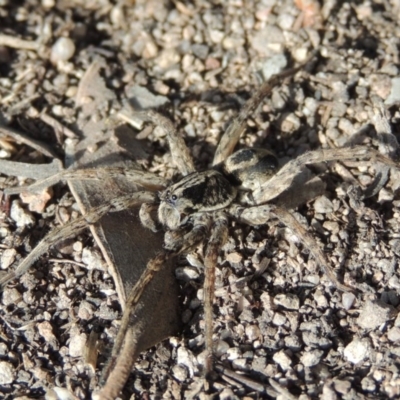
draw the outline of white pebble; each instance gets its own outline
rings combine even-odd
[[[75,45],[73,41],[69,38],[64,37],[60,37],[53,45],[51,49],[51,54],[50,58],[53,63],[56,63],[60,61],[67,61],[74,55],[75,51]]]
[[[17,227],[21,227],[34,224],[35,220],[32,214],[21,206],[18,200],[14,200],[12,204],[10,212],[10,216],[15,222],[17,226]]]
[[[77,397],[73,395],[70,391],[64,388],[58,387],[54,387],[46,390],[46,393],[45,400],[77,400]]]
[[[299,297],[293,294],[279,294],[274,297],[274,304],[279,305],[285,308],[285,309],[294,310],[298,310],[300,306],[300,302]]]
[[[314,211],[317,213],[325,214],[326,213],[330,213],[334,210],[333,203],[324,195],[317,198],[314,203]]]
[[[188,376],[188,373],[186,368],[182,365],[175,365],[172,369],[172,373],[175,379],[176,379],[180,382],[182,382],[186,380]]]
[[[16,373],[14,368],[12,364],[8,362],[2,361],[0,363],[0,384],[4,385],[5,384],[10,384],[14,381]]]
[[[273,359],[282,369],[286,371],[286,370],[290,369],[292,362],[292,361],[288,355],[282,350],[274,354]]]
[[[232,361],[238,358],[242,355],[240,350],[237,348],[230,348],[227,350],[228,360]]]
[[[178,348],[177,353],[177,364],[185,366],[187,368],[190,377],[193,377],[195,370],[194,372],[195,364],[195,359],[192,353],[188,351],[189,350],[182,346]]]
[[[311,350],[313,351],[308,351],[303,353],[300,359],[301,363],[306,367],[312,367],[317,365],[320,361],[322,357],[324,352],[321,350]]]
[[[45,8],[49,9],[54,7],[55,5],[55,0],[42,0],[42,6]]]
[[[87,341],[87,335],[83,333],[73,336],[69,344],[69,355],[72,357],[81,357],[84,353],[85,346]]]
[[[286,57],[282,54],[278,54],[274,56],[267,59],[264,63],[262,67],[262,74],[265,81],[266,81],[272,77],[273,75],[277,74],[283,70],[287,65],[287,61]]]
[[[195,280],[199,278],[199,273],[197,269],[193,267],[180,267],[176,269],[175,274],[177,278],[177,279],[182,280],[187,282],[190,281]]]
[[[344,350],[344,357],[350,362],[354,364],[357,364],[364,360],[367,356],[369,351],[369,347],[370,347],[368,339],[364,339],[362,340],[358,339],[354,339],[353,341],[348,344]]]
[[[3,253],[1,257],[1,269],[6,269],[14,262],[16,254],[17,254],[16,250],[13,248],[9,249],[6,249]]]
[[[347,310],[349,310],[353,305],[355,300],[355,296],[354,294],[349,292],[348,293],[344,292],[342,296],[342,301],[343,307]]]
[[[245,331],[246,335],[250,341],[253,341],[260,338],[261,337],[261,333],[260,328],[256,325],[248,325],[247,327],[246,325]]]
[[[6,287],[3,292],[2,297],[2,303],[6,306],[12,304],[17,304],[20,300],[21,302],[22,297],[18,290],[15,288],[10,288]]]
[[[90,248],[84,248],[82,252],[82,262],[86,265],[87,269],[92,270],[92,269],[99,270],[106,270],[105,262],[103,260],[101,255],[98,251],[89,249]]]

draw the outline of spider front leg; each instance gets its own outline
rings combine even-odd
[[[172,158],[179,171],[185,176],[195,171],[194,163],[188,148],[183,139],[179,134],[171,121],[167,118],[159,113],[152,110],[148,110],[144,111],[135,111],[134,114],[143,120],[151,122],[154,124],[163,128],[167,134],[167,138],[168,140]]]
[[[131,371],[135,360],[132,356],[132,352],[135,347],[137,339],[135,335],[134,324],[140,322],[135,320],[135,313],[142,294],[155,275],[163,266],[170,257],[191,251],[203,242],[210,228],[210,218],[206,213],[201,214],[199,213],[192,219],[193,223],[192,229],[187,233],[187,227],[181,227],[174,231],[169,232],[168,243],[168,247],[148,262],[145,270],[131,291],[126,302],[126,307],[121,321],[121,325],[111,355],[109,364],[104,370],[103,375],[106,379],[104,386],[94,397],[97,400],[111,400],[117,397],[125,384]]]
[[[215,271],[217,263],[218,252],[227,240],[228,236],[227,217],[222,213],[218,213],[215,218],[214,223],[211,229],[211,236],[208,242],[205,254],[204,264],[205,268],[204,289],[204,310],[205,332],[205,348],[207,354],[205,364],[205,373],[206,377],[212,370],[213,364],[213,305],[215,289]]]
[[[4,287],[8,282],[23,275],[36,260],[58,242],[75,236],[87,228],[89,224],[93,224],[97,222],[108,212],[118,212],[136,206],[145,202],[149,203],[156,201],[156,196],[153,192],[142,191],[118,197],[107,203],[92,209],[87,213],[68,223],[55,229],[48,234],[32,251],[18,266],[15,270],[7,274],[0,279],[0,289]]]
[[[101,180],[109,178],[125,176],[129,180],[151,191],[165,189],[166,183],[164,179],[152,173],[137,169],[118,167],[104,167],[102,168],[92,168],[73,170],[65,170],[59,173],[44,179],[37,181],[29,186],[25,186],[5,189],[5,193],[9,195],[16,194],[26,191],[35,192],[39,191],[65,180]]]
[[[143,203],[140,208],[139,213],[139,217],[142,224],[145,227],[153,232],[156,232],[160,230],[161,226],[162,225],[153,219],[152,214],[153,213],[158,209],[158,204],[155,204]]]

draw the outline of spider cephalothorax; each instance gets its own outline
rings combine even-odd
[[[189,150],[169,120],[154,111],[136,113],[141,117],[165,128],[173,159],[183,178],[171,184],[151,173],[140,170],[127,170],[119,168],[109,168],[75,171],[64,171],[55,178],[44,182],[53,184],[56,180],[77,178],[84,179],[98,179],[102,174],[113,175],[124,174],[146,190],[115,198],[108,203],[91,210],[85,215],[51,232],[16,269],[0,280],[2,285],[24,273],[35,260],[59,240],[74,236],[90,223],[95,223],[108,212],[114,212],[141,205],[140,217],[144,225],[155,231],[160,223],[165,229],[165,247],[148,263],[144,272],[127,298],[126,306],[107,372],[107,382],[97,397],[103,399],[115,399],[126,381],[135,360],[131,357],[136,341],[135,333],[131,321],[142,294],[153,277],[172,255],[189,252],[204,243],[203,259],[205,268],[204,307],[206,349],[209,355],[205,367],[206,372],[212,368],[212,305],[214,292],[215,270],[219,251],[228,238],[228,219],[234,219],[253,226],[267,223],[271,217],[276,218],[290,229],[310,252],[331,281],[339,289],[344,291],[350,289],[338,280],[323,252],[313,237],[303,225],[299,223],[288,209],[267,203],[284,192],[307,165],[330,161],[353,160],[366,160],[397,168],[397,162],[375,150],[360,146],[335,149],[320,149],[303,154],[278,169],[278,161],[270,151],[262,149],[244,149],[233,152],[245,127],[247,117],[254,112],[264,97],[270,93],[272,88],[283,79],[294,74],[299,67],[276,75],[258,89],[220,139],[211,168],[203,172],[196,172]],[[158,223],[150,215],[157,210]],[[34,187],[42,187],[43,182]],[[156,190],[161,190],[157,196]]]
[[[175,229],[186,221],[186,217],[198,212],[206,212],[215,211],[227,207],[234,200],[236,193],[235,187],[219,172],[215,170],[208,170],[203,172],[194,172],[186,176],[176,183],[170,186],[160,194],[160,205],[158,211],[158,216],[161,223],[171,229]]]
[[[236,152],[214,168],[201,172],[193,172],[170,186],[160,194],[160,205],[158,209],[158,217],[161,223],[170,229],[175,229],[187,221],[187,217],[195,213],[216,211],[226,208],[235,200],[238,190],[244,190],[251,191],[269,179],[272,174],[277,170],[278,162],[275,156],[267,150],[261,149],[243,149]]]

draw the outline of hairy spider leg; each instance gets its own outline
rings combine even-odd
[[[182,137],[177,131],[173,123],[169,119],[157,112],[152,110],[147,110],[145,111],[134,111],[134,115],[146,121],[152,122],[154,124],[163,128],[167,134],[172,159],[175,164],[183,176],[185,176],[195,171],[194,163],[189,151]]]
[[[18,266],[15,270],[7,274],[0,279],[0,289],[4,287],[8,282],[19,277],[24,274],[37,259],[43,254],[48,251],[50,247],[57,243],[58,241],[67,239],[75,236],[82,231],[87,228],[89,224],[93,224],[97,222],[108,212],[118,212],[138,205],[144,202],[148,203],[156,201],[156,194],[146,191],[140,191],[135,193],[118,197],[105,204],[94,208],[84,215],[70,222],[51,231],[30,253]]]
[[[307,62],[294,68],[288,69],[271,77],[270,79],[263,83],[259,89],[255,93],[245,104],[240,111],[237,117],[232,120],[227,129],[221,138],[218,145],[214,156],[213,165],[217,165],[225,160],[233,151],[241,136],[245,130],[247,118],[255,112],[260,105],[263,99],[272,92],[273,88],[282,83],[284,79],[292,76],[302,69],[309,60]]]
[[[299,239],[302,244],[307,248],[333,284],[340,290],[347,292],[352,291],[353,289],[341,283],[334,273],[318,244],[309,232],[298,221],[291,213],[283,208],[271,204],[269,205],[261,205],[248,208],[243,208],[234,204],[229,210],[229,211],[234,218],[253,226],[262,225],[266,224],[271,218],[271,214],[276,216],[278,220],[288,227]]]
[[[213,342],[212,338],[213,334],[213,305],[215,289],[215,273],[218,255],[221,248],[226,242],[228,238],[228,220],[224,212],[219,212],[215,217],[213,225],[211,229],[211,236],[208,242],[206,249],[204,261],[205,270],[204,287],[204,298],[203,300],[205,328],[205,348],[207,354],[205,364],[205,374],[206,378],[213,368]]]
[[[148,262],[145,270],[138,281],[130,292],[126,302],[126,306],[116,340],[114,344],[109,365],[104,369],[103,376],[106,382],[102,389],[96,395],[96,399],[106,400],[116,398],[122,389],[131,371],[134,361],[129,350],[134,348],[136,339],[134,335],[134,329],[131,322],[141,297],[145,289],[149,283],[170,257],[183,253],[189,252],[199,245],[206,237],[210,229],[210,216],[204,213],[200,213],[195,215],[193,222],[193,228],[183,236],[176,235],[176,242],[169,240],[169,248],[162,251]]]
[[[286,164],[273,176],[266,182],[262,184],[249,195],[244,194],[242,201],[246,204],[251,205],[262,204],[275,198],[289,188],[295,177],[308,165],[331,161],[362,160],[366,160],[387,165],[398,169],[400,165],[393,160],[375,150],[362,146],[354,146],[354,147],[330,149],[320,149],[307,152],[301,155],[295,159],[290,161]]]
[[[37,192],[54,185],[64,180],[102,180],[106,178],[121,177],[125,177],[129,180],[143,187],[148,190],[153,191],[161,190],[165,188],[167,184],[164,179],[152,173],[137,169],[121,167],[103,167],[99,168],[92,168],[82,169],[64,170],[59,173],[38,181],[28,186],[24,186],[5,189],[5,193],[9,195],[16,194],[26,191],[33,192]]]

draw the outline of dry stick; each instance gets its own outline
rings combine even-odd
[[[0,34],[0,46],[4,46],[18,49],[31,50],[36,50],[39,48],[40,44],[37,42],[25,40],[11,36],[3,34]]]
[[[23,134],[9,127],[0,126],[0,134],[11,138],[17,142],[25,144],[43,154],[46,156],[53,158],[57,158],[57,156],[48,146],[41,142],[30,138]]]
[[[56,174],[62,170],[62,162],[58,159],[53,160],[51,163],[45,164],[34,164],[18,162],[8,160],[0,159],[0,171],[2,174],[34,179],[45,179]],[[7,188],[3,192],[10,194]]]

